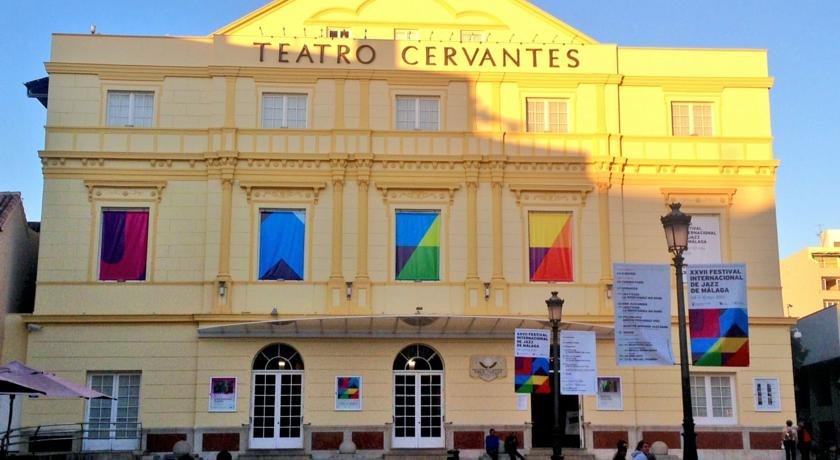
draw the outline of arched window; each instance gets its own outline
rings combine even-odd
[[[441,358],[437,351],[425,345],[419,344],[413,344],[400,351],[393,363],[393,370],[400,371],[428,371],[432,370],[443,371],[443,363]]]
[[[267,346],[258,352],[254,360],[252,370],[267,370],[271,371],[284,370],[304,370],[304,364],[300,354],[293,347],[280,343]]]

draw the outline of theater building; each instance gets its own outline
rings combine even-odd
[[[661,440],[679,452],[682,414],[679,367],[616,367],[612,263],[670,263],[659,218],[673,201],[703,220],[717,238],[705,255],[724,263],[746,263],[748,276],[750,367],[693,367],[691,373],[702,458],[756,458],[778,450],[779,424],[795,415],[788,329],[780,293],[774,194],[777,161],[773,158],[767,61],[765,51],[633,48],[603,44],[522,0],[323,1],[277,0],[205,37],[163,37],[53,34],[45,149],[39,153],[45,178],[36,310],[8,321],[17,350],[5,353],[117,397],[112,401],[31,400],[23,404],[22,425],[86,422],[85,451],[167,452],[182,438],[207,459],[223,448],[245,456],[267,451],[314,456],[336,454],[341,445],[365,455],[437,455],[456,447],[464,458],[479,456],[487,429],[517,433],[524,452],[547,452],[553,420],[550,395],[519,396],[514,391],[513,330],[547,327],[546,300],[554,290],[565,300],[562,329],[596,331],[598,374],[621,384],[613,398],[563,396],[566,448],[607,459],[619,438]],[[780,404],[770,413],[756,406],[755,379],[775,380]]]

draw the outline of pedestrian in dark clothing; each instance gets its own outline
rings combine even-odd
[[[786,460],[796,460],[797,429],[793,427],[793,422],[787,419],[785,428],[783,430],[783,435],[782,442],[785,450]]]
[[[798,443],[798,447],[803,460],[810,460],[811,456],[812,444],[813,439],[810,422],[800,422],[797,435]]]
[[[627,441],[623,440],[619,440],[617,443],[617,451],[614,456],[612,460],[626,460],[626,456],[629,445],[628,445]]]
[[[500,440],[496,434],[495,430],[491,428],[488,434],[485,439],[485,450],[486,452],[492,460],[499,460],[499,444]]]
[[[511,433],[505,438],[504,443],[505,450],[509,456],[509,460],[515,460],[520,459],[524,460],[524,456],[521,455],[518,451],[518,439],[515,434]]]

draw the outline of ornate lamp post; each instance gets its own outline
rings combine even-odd
[[[560,381],[559,377],[560,367],[559,359],[560,360],[558,335],[558,331],[561,320],[564,300],[559,298],[556,291],[551,291],[552,296],[545,301],[547,306],[549,319],[552,331],[552,340],[551,344],[553,360],[552,359],[553,382],[552,386],[554,417],[554,421],[552,431],[552,444],[553,448],[551,460],[563,460],[562,449],[562,440],[564,432],[565,416],[561,424],[559,399],[560,395]]]
[[[688,354],[683,277],[683,270],[684,262],[683,253],[688,247],[688,232],[692,216],[687,215],[680,211],[681,203],[670,203],[671,212],[667,215],[660,218],[665,231],[669,251],[673,256],[673,265],[676,271],[676,283],[677,291],[680,363],[682,394],[683,418],[683,460],[698,460],[695,427],[692,410],[692,406]]]

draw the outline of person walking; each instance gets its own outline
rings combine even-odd
[[[811,427],[810,422],[803,422],[805,421],[799,423],[797,438],[799,451],[803,460],[811,460],[811,453],[813,437],[811,431]]]
[[[643,439],[638,442],[635,451],[631,455],[631,460],[648,460],[650,457],[650,443],[649,443]]]
[[[617,443],[617,450],[614,455],[612,460],[626,460],[626,456],[629,445],[628,445],[627,441],[623,440],[619,440]]]
[[[495,429],[491,428],[488,434],[485,439],[485,450],[488,456],[493,460],[499,460],[499,445],[500,441],[498,436],[496,434]]]
[[[785,452],[786,460],[796,460],[797,431],[791,420],[787,420],[782,435],[782,441]]]
[[[504,444],[505,450],[509,456],[509,460],[515,460],[519,459],[524,460],[524,456],[521,455],[518,451],[518,439],[516,435],[511,432],[505,439]]]

